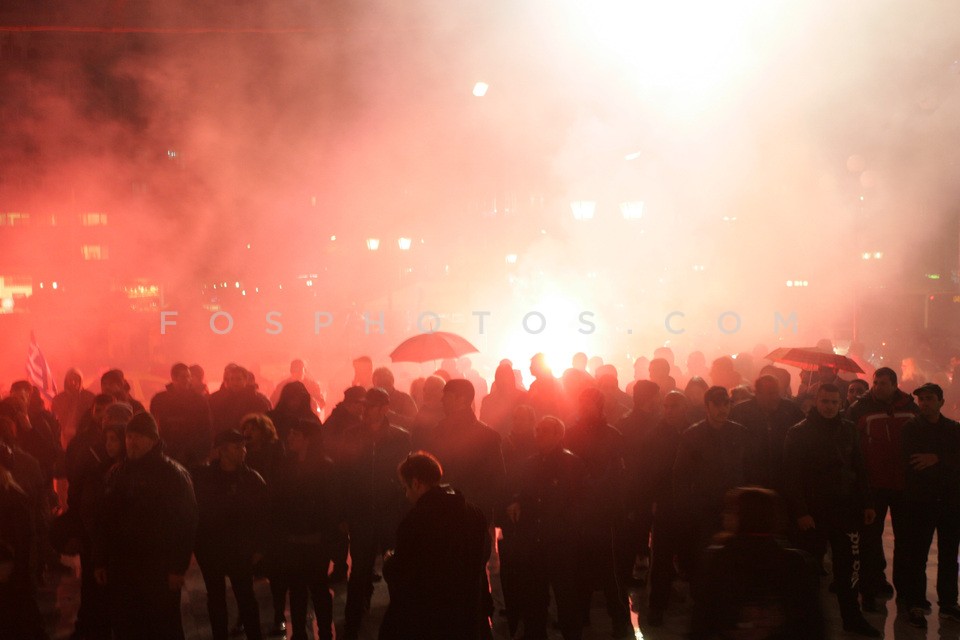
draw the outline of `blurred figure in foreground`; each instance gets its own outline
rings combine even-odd
[[[717,538],[717,543],[708,549],[703,571],[697,585],[700,596],[695,598],[690,635],[691,640],[758,638],[770,640],[822,640],[825,634],[818,596],[818,578],[815,568],[805,555],[784,545],[781,538],[784,522],[780,499],[774,492],[760,488],[739,488],[727,493],[723,532]]]

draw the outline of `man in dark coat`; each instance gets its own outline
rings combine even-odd
[[[288,455],[275,483],[270,489],[271,519],[273,526],[272,561],[280,577],[290,590],[291,640],[306,640],[307,597],[312,599],[320,640],[332,640],[332,597],[328,585],[328,568],[331,556],[331,549],[338,537],[337,531],[342,521],[341,491],[332,460],[315,455],[310,443],[319,427],[317,421],[304,419],[292,426],[287,436]]]
[[[477,419],[472,409],[475,392],[472,383],[464,379],[456,379],[446,383],[443,392],[443,405],[446,416],[424,441],[428,450],[436,456],[444,467],[447,480],[463,492],[467,500],[481,508],[488,519],[502,498],[505,479],[505,471],[501,447],[501,435]]]
[[[122,370],[117,369],[113,369],[103,373],[100,380],[101,392],[112,396],[118,402],[122,402],[128,404],[132,407],[135,414],[145,412],[146,410],[143,404],[139,401],[133,398],[130,393],[131,388]]]
[[[720,529],[724,497],[729,490],[752,482],[750,465],[755,449],[752,438],[745,426],[729,421],[730,398],[725,387],[715,386],[709,388],[704,396],[706,419],[693,425],[682,434],[673,470],[674,496],[683,527],[689,530],[694,550],[692,557],[697,558],[708,545],[711,537]],[[695,563],[691,570],[693,580],[698,569]]]
[[[486,519],[480,509],[468,503],[460,492],[441,482],[443,470],[436,458],[423,451],[409,455],[398,470],[407,498],[415,505],[398,526],[395,551],[387,555],[384,565],[384,576],[389,586],[390,603],[380,629],[380,640],[478,640],[482,635],[486,613],[482,604],[487,584],[484,567],[490,550]]]
[[[225,578],[229,577],[239,610],[239,618],[249,640],[259,640],[261,636],[259,609],[253,590],[253,567],[261,560],[266,540],[267,487],[261,476],[245,464],[246,449],[243,435],[237,430],[228,430],[218,434],[215,444],[219,455],[217,460],[195,470],[194,479],[199,515],[195,552],[207,591],[207,606],[214,640],[227,640],[228,624]]]
[[[779,380],[772,375],[763,375],[755,381],[756,397],[737,404],[730,411],[730,421],[744,425],[752,435],[756,444],[755,457],[753,463],[756,483],[782,493],[783,444],[789,429],[803,419],[804,415],[799,406],[783,397]]]
[[[904,424],[902,438],[905,485],[903,505],[904,515],[901,544],[903,555],[904,591],[901,595],[908,608],[908,620],[914,627],[925,628],[926,565],[933,534],[937,532],[938,562],[936,586],[940,618],[960,621],[960,609],[957,605],[958,593],[958,548],[960,544],[960,424],[942,415],[944,397],[942,387],[928,382],[915,390],[920,414]]]
[[[248,383],[248,374],[244,368],[234,363],[225,366],[222,385],[219,390],[210,395],[209,400],[213,431],[214,435],[228,429],[238,429],[243,417],[251,413],[266,413],[271,409],[269,400]]]
[[[511,527],[512,544],[520,578],[520,616],[524,622],[525,638],[532,640],[545,640],[547,636],[548,609],[551,586],[555,595],[560,628],[565,640],[578,640],[582,635],[582,617],[578,567],[587,479],[585,467],[580,459],[562,446],[565,428],[562,422],[553,416],[540,419],[535,429],[538,453],[525,461],[507,511],[507,527]]]
[[[690,402],[681,391],[670,391],[663,399],[663,417],[643,441],[643,449],[649,464],[644,473],[649,481],[651,496],[655,510],[652,531],[649,608],[646,624],[654,627],[662,625],[664,612],[668,605],[674,571],[674,559],[676,555],[685,569],[688,564],[690,553],[688,535],[678,524],[675,503],[672,490],[672,476],[674,463],[681,439],[681,435],[689,426]]]
[[[345,510],[350,533],[350,544],[352,564],[347,594],[344,635],[347,640],[358,638],[363,610],[368,607],[373,591],[374,566],[378,556],[394,546],[394,536],[400,520],[403,494],[396,470],[410,452],[410,436],[407,431],[389,423],[390,397],[386,390],[376,386],[365,393],[363,423],[349,430],[345,435],[341,464],[345,477]]]
[[[210,454],[212,438],[210,409],[206,398],[196,391],[192,386],[190,369],[185,363],[175,363],[171,370],[171,383],[167,385],[165,390],[156,394],[150,402],[150,411],[156,418],[167,455],[179,462],[189,469],[202,465]]]
[[[93,540],[97,582],[107,585],[110,595],[114,635],[119,640],[155,639],[159,640],[182,639],[184,635],[180,610],[181,590],[194,546],[198,518],[197,505],[189,473],[178,463],[163,454],[156,421],[149,413],[139,413],[132,418],[126,428],[126,458],[108,480],[101,519]]]
[[[904,484],[904,472],[901,437],[904,424],[918,413],[918,409],[911,396],[898,388],[896,372],[886,366],[876,370],[870,391],[851,406],[846,415],[857,427],[867,469],[876,518],[864,531],[862,543],[863,565],[861,592],[866,610],[877,610],[877,596],[892,596],[895,587],[899,593],[903,586],[900,582],[902,571],[902,555],[898,561],[897,547],[902,521],[901,512]],[[894,534],[893,586],[886,581],[885,570],[887,565],[882,542],[883,531],[888,509]]]
[[[585,521],[581,563],[582,613],[587,614],[592,591],[599,586],[603,591],[606,599],[607,611],[612,621],[614,638],[634,638],[634,630],[631,623],[627,589],[635,554],[636,542],[628,537],[623,438],[619,431],[609,425],[603,412],[604,396],[597,388],[587,388],[581,392],[578,399],[579,419],[566,433],[565,446],[585,463],[587,478]]]
[[[822,555],[828,542],[832,552],[835,589],[845,630],[866,637],[880,637],[881,633],[871,626],[862,615],[857,599],[861,579],[862,531],[864,526],[871,524],[876,515],[872,508],[866,468],[857,431],[853,424],[840,416],[841,394],[838,386],[828,383],[818,387],[814,406],[805,420],[789,430],[784,447],[784,490],[791,513],[799,530],[800,547],[814,555]]]
[[[361,425],[364,410],[365,388],[358,386],[353,386],[345,390],[343,400],[335,405],[323,425],[321,431],[323,452],[332,459],[336,466],[340,467],[343,461],[345,437],[350,430]],[[347,580],[347,559],[349,543],[347,534],[341,534],[337,542],[332,549],[333,572],[329,575],[331,583],[341,583]]]

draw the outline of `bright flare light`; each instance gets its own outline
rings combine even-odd
[[[628,202],[622,202],[620,205],[620,209],[624,219],[633,220],[642,218],[644,209],[644,202],[640,201],[632,201]]]
[[[380,242],[379,238],[366,238],[366,247],[371,251],[375,251],[379,250]]]
[[[621,69],[627,81],[633,83],[640,92],[662,94],[672,102],[683,104],[708,97],[711,92],[725,87],[756,69],[769,55],[768,49],[779,44],[775,27],[789,22],[786,3],[775,0],[731,0],[724,2],[709,0],[680,0],[673,2],[634,0],[565,0],[570,22],[584,48],[602,54]],[[664,104],[664,109],[676,106]]]
[[[590,220],[594,218],[597,203],[594,201],[574,201],[570,204],[574,219],[579,220]]]
[[[484,82],[477,82],[474,86],[472,94],[476,97],[484,97],[488,91],[489,85]]]
[[[412,239],[408,237],[402,237],[398,239],[398,246],[400,250],[404,251],[408,251],[411,247],[412,243]]]

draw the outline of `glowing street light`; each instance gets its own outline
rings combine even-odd
[[[408,237],[399,237],[398,240],[398,246],[401,251],[406,251],[410,250],[412,243],[412,239]]]
[[[369,251],[378,251],[380,244],[380,238],[366,238],[366,245]]]
[[[573,201],[570,204],[574,219],[579,220],[590,220],[594,218],[596,206],[596,201]]]
[[[476,97],[484,97],[489,89],[489,85],[484,82],[477,82],[474,86],[472,94]]]
[[[644,207],[644,201],[630,201],[620,203],[620,208],[623,218],[629,220],[634,220],[642,218]]]

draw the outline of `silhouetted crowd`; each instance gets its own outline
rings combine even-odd
[[[251,373],[235,363],[225,367],[221,389],[209,393],[200,366],[173,365],[169,384],[145,406],[130,396],[130,385],[119,369],[102,374],[99,395],[86,390],[78,370],[67,372],[63,391],[48,404],[30,382],[16,381],[0,404],[0,638],[46,639],[36,592],[46,575],[63,569],[61,554],[80,555],[81,596],[74,639],[183,639],[180,603],[187,570],[194,558],[203,577],[213,638],[283,636],[305,639],[311,603],[320,639],[360,637],[377,580],[386,580],[390,601],[379,630],[381,640],[491,639],[494,615],[504,615],[512,638],[547,639],[553,595],[556,627],[566,640],[577,640],[591,624],[591,600],[602,590],[613,638],[635,638],[627,593],[645,579],[649,600],[640,617],[641,628],[657,627],[679,612],[676,584],[688,583],[693,606],[687,622],[693,639],[749,637],[813,640],[827,636],[819,602],[822,575],[836,596],[844,630],[868,638],[882,635],[866,617],[894,595],[911,626],[926,627],[926,563],[934,532],[938,542],[937,601],[939,618],[959,623],[957,554],[960,543],[960,424],[944,416],[945,390],[932,382],[905,393],[894,370],[881,366],[866,380],[841,378],[829,368],[803,372],[797,397],[788,370],[770,365],[745,385],[727,357],[700,371],[692,364],[683,391],[671,354],[660,353],[622,391],[615,368],[578,356],[561,377],[554,376],[541,353],[531,359],[529,389],[511,361],[501,361],[490,387],[474,372],[444,368],[400,391],[390,370],[362,357],[354,361],[355,380],[331,410],[298,359],[270,399],[261,393]],[[273,618],[262,622],[253,582],[269,579]],[[334,620],[331,585],[347,582],[344,620]],[[888,513],[895,540],[890,585],[882,539]],[[496,612],[489,579],[499,579],[504,607]],[[238,618],[228,619],[227,580],[237,602]]]

